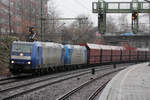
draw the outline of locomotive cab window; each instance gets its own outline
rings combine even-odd
[[[14,43],[12,46],[12,52],[19,52],[28,53],[32,53],[32,44],[22,44]]]

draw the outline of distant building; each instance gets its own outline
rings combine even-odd
[[[14,33],[24,33],[26,32],[28,27],[31,26],[41,27],[40,26],[41,9],[41,0],[0,0],[0,34],[6,34],[10,32],[10,29],[9,24],[11,27],[11,32]],[[47,0],[42,0],[43,2],[43,15],[45,15],[45,17],[48,13],[47,10],[48,12],[47,4]]]

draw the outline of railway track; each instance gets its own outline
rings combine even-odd
[[[0,85],[6,85],[6,84],[15,83],[15,82],[20,82],[25,80],[32,79],[32,78],[36,78],[37,76],[32,76],[31,75],[30,76],[29,75],[28,76],[26,75],[26,76],[13,76],[13,77],[3,78],[3,79],[0,79]],[[98,67],[94,67],[94,68],[98,68]],[[89,70],[90,68],[85,70]],[[41,75],[40,77],[42,77]],[[107,68],[107,67],[105,66]],[[39,76],[38,77],[39,77]]]
[[[109,80],[102,85],[91,95],[90,96],[88,99],[89,100],[94,100],[98,94],[102,92],[102,91],[108,83],[110,80]]]
[[[14,77],[9,77],[0,79],[0,85],[3,85],[1,84],[5,83],[8,84],[5,82],[10,81],[11,81],[17,78],[16,76],[12,76]]]
[[[18,82],[25,80],[26,79],[12,79],[8,80],[0,82],[0,86],[13,83]]]
[[[30,77],[32,75],[28,76],[30,75],[24,75],[20,76],[12,76],[0,79],[0,82],[13,79],[18,79]]]
[[[68,100],[69,97],[77,92],[83,88],[87,86],[93,82],[97,80],[103,79],[102,78],[114,73],[115,73],[124,69],[123,67],[122,69],[121,69],[107,73],[100,76],[94,79],[87,82],[86,82],[78,87],[69,92],[56,100]],[[92,97],[88,99],[90,100],[94,100],[93,99],[99,91],[103,91],[102,90],[106,85],[108,82],[107,80],[107,82],[103,84],[100,88],[101,89],[97,89],[99,90],[95,92],[97,93],[95,93],[91,96]]]
[[[19,82],[27,80],[34,78],[38,78],[42,77],[41,78],[49,75],[41,76],[33,76],[29,75],[31,76],[26,76],[16,77],[18,76],[14,77],[7,78],[0,80],[0,85],[5,85],[11,83],[11,84],[17,82]],[[109,66],[105,66],[105,67],[101,67],[103,71],[103,68],[105,69],[110,68],[112,67]],[[83,71],[88,71],[88,70],[92,68],[87,68],[89,69],[84,69]],[[72,74],[75,72],[72,72],[68,74]],[[98,68],[100,67],[93,67],[97,69]],[[78,72],[82,72],[82,71],[78,71]],[[57,73],[56,72],[56,74],[57,74]],[[51,75],[52,75],[52,74],[51,73]]]
[[[2,81],[13,79],[16,77],[7,77],[9,78],[4,78],[0,79],[0,83]]]
[[[11,83],[22,81],[28,79],[35,78],[30,76],[32,75],[25,75],[23,76],[14,76],[6,78],[0,79],[0,85],[5,85]]]
[[[48,86],[58,83],[63,81],[68,80],[72,78],[73,78],[84,75],[92,72],[90,71],[85,72],[85,69],[83,73],[81,70],[79,74],[76,74],[78,72],[69,73],[64,75],[60,75],[52,77],[51,77],[44,79],[43,79],[29,83],[25,84],[23,84],[16,86],[8,88],[7,88],[0,90],[0,94],[9,94],[9,92],[14,93],[11,95],[3,95],[1,99],[0,97],[0,99],[7,100],[14,98],[27,93],[32,92],[45,87]],[[96,71],[101,71],[112,68],[113,67],[108,67],[104,66],[107,68],[101,68]],[[22,88],[29,87],[29,86],[33,88],[29,88],[28,90],[28,88],[24,90],[22,90],[19,92],[14,92]],[[38,84],[42,84],[43,85],[36,86]],[[53,80],[52,82],[48,82],[51,80]],[[75,75],[71,75],[73,76],[70,75],[74,73]],[[33,86],[34,84],[35,86]],[[44,82],[46,83],[43,83]]]

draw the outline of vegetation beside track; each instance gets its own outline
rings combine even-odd
[[[5,75],[9,73],[8,67],[9,63],[9,56],[10,46],[13,41],[18,40],[18,38],[14,36],[4,35],[0,35],[0,75]]]

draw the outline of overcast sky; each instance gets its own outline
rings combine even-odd
[[[56,8],[57,8],[58,13],[60,17],[69,17],[74,18],[81,14],[84,14],[88,16],[90,20],[91,20],[93,21],[95,26],[97,26],[97,14],[92,13],[92,2],[95,1],[99,1],[97,0],[53,0],[54,3]],[[112,2],[116,1],[121,2],[129,1],[129,2],[133,0],[104,0],[107,2]],[[144,0],[140,0],[138,1],[142,1]]]

